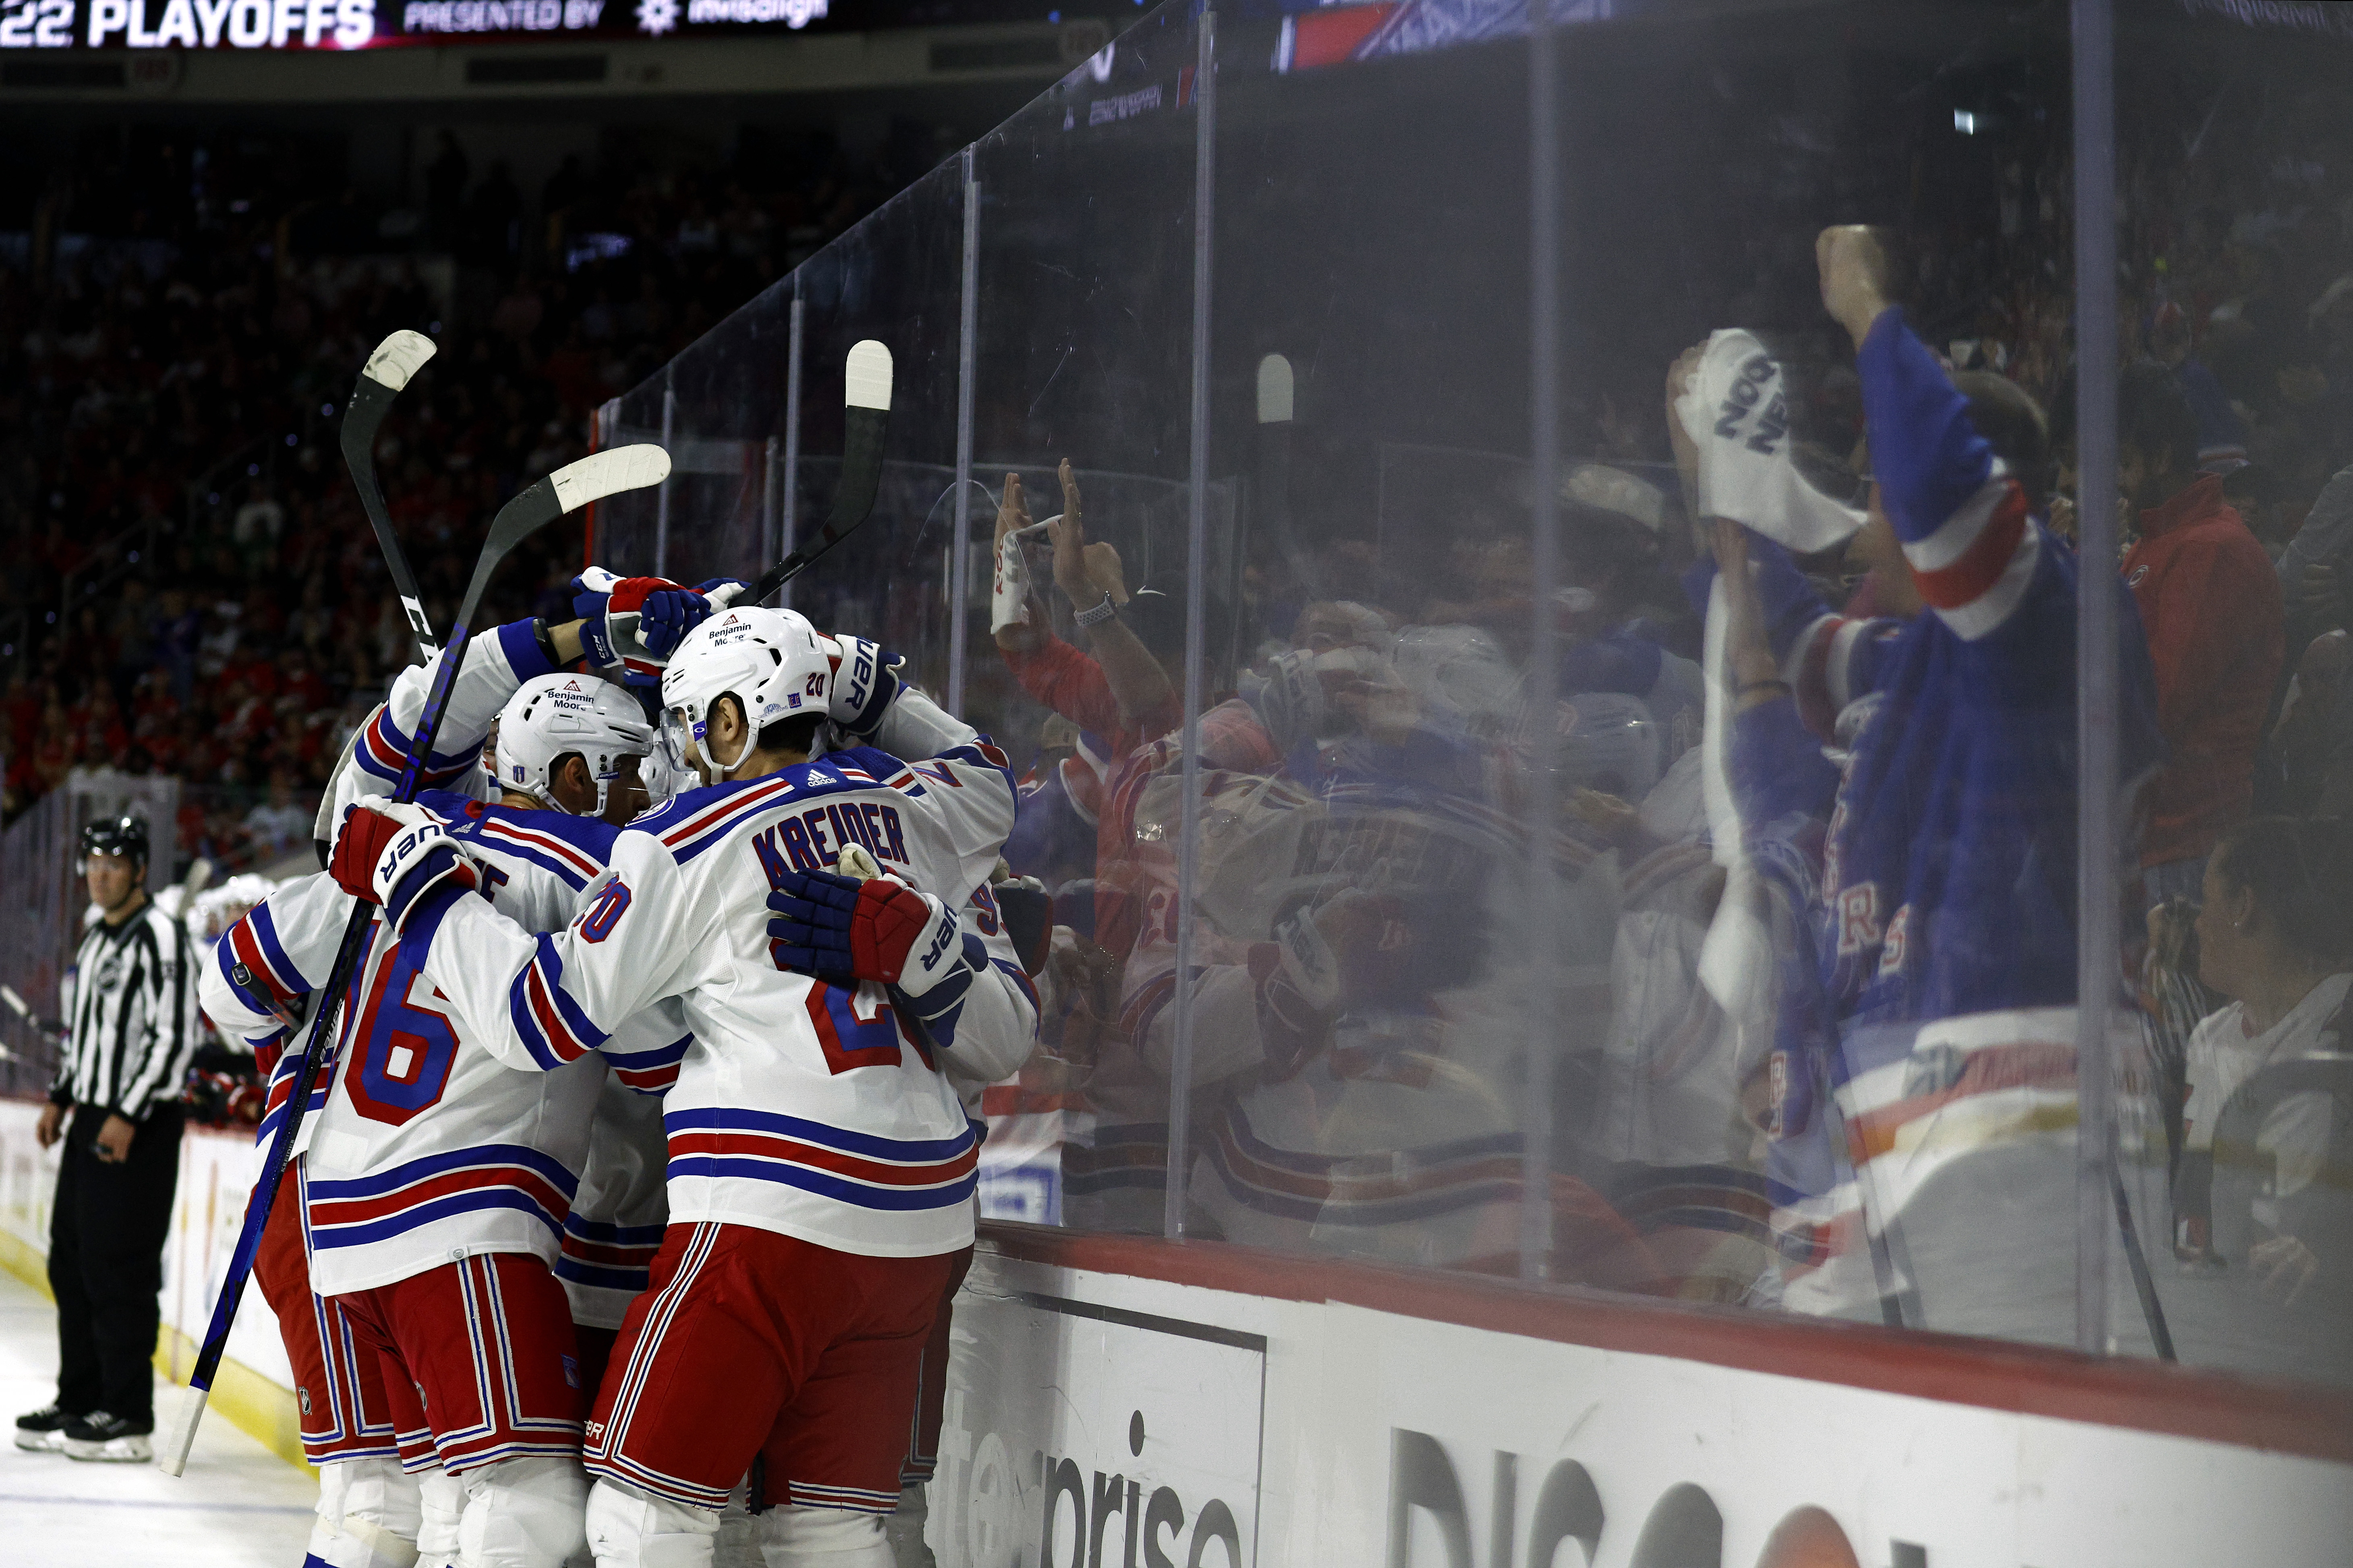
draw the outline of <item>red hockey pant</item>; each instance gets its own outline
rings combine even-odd
[[[302,1200],[297,1169],[290,1163],[256,1251],[252,1276],[277,1319],[294,1376],[305,1458],[314,1465],[363,1458],[390,1458],[396,1454],[395,1412],[381,1376],[379,1356],[374,1346],[358,1343],[338,1304],[311,1292],[302,1235]]]
[[[470,1256],[388,1285],[336,1298],[360,1338],[383,1351],[386,1388],[402,1432],[429,1426],[432,1448],[413,1458],[405,1444],[404,1465],[415,1469],[436,1461],[453,1474],[502,1459],[525,1456],[577,1455],[588,1393],[581,1374],[566,1294],[545,1263],[531,1254],[501,1253]]]
[[[758,1466],[765,1501],[887,1514],[895,1509],[916,1405],[920,1364],[946,1280],[959,1256],[881,1258],[847,1254],[759,1228],[706,1222],[672,1224],[652,1267],[649,1287],[631,1306],[588,1426],[587,1469],[677,1502],[717,1512],[734,1483]]]

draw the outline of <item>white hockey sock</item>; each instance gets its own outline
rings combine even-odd
[[[765,1568],[896,1568],[896,1561],[881,1516],[843,1510],[780,1505],[757,1515],[754,1523]]]
[[[310,1547],[311,1553],[329,1568],[413,1568],[417,1558],[416,1537],[419,1522],[417,1488],[392,1458],[337,1459],[321,1467],[321,1494]]]
[[[586,1511],[586,1529],[597,1568],[711,1568],[720,1513],[670,1501],[600,1477],[590,1490]]]
[[[467,1501],[459,1529],[459,1560],[469,1568],[559,1568],[587,1543],[584,1516],[589,1486],[577,1458],[522,1458],[496,1461],[461,1474]]]
[[[418,1553],[417,1568],[459,1568],[459,1527],[466,1503],[464,1482],[436,1466],[417,1474],[420,1492],[421,1520],[417,1539]]]

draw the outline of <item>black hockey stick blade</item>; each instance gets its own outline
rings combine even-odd
[[[429,658],[435,650],[434,637],[423,609],[420,590],[396,538],[375,472],[374,452],[376,437],[395,398],[437,350],[431,339],[404,328],[390,334],[379,343],[364,366],[346,409],[340,437],[341,450],[423,654]]]
[[[795,551],[762,574],[750,588],[727,602],[761,604],[860,525],[871,512],[879,489],[892,385],[892,360],[887,346],[871,338],[853,344],[845,362],[845,444],[839,488],[831,512],[815,542]]]
[[[659,446],[649,443],[614,448],[586,457],[541,479],[509,500],[494,517],[458,616],[459,626],[468,628],[494,568],[521,541],[570,511],[616,493],[658,485],[670,472],[670,458]]]

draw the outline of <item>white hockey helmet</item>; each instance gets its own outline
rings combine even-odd
[[[811,714],[822,716],[828,710],[831,667],[813,626],[797,612],[750,605],[718,609],[682,639],[670,655],[661,680],[662,744],[672,766],[685,767],[688,741],[694,742],[706,782],[726,775],[757,743],[758,731],[775,722]],[[702,751],[712,706],[723,694],[735,696],[750,731],[735,758],[723,760]]]
[[[654,732],[636,701],[621,687],[596,677],[558,671],[527,680],[500,712],[496,735],[496,773],[501,788],[529,795],[551,809],[562,809],[552,789],[550,774],[559,758],[575,753],[581,755],[597,788],[593,816],[603,816],[610,788],[625,758],[644,756],[654,748]]]

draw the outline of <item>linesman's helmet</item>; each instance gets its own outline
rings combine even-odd
[[[79,841],[81,854],[85,857],[91,855],[126,856],[144,868],[149,857],[149,841],[147,826],[143,819],[129,816],[95,820],[83,826]]]
[[[551,773],[563,756],[581,755],[597,788],[595,807],[587,815],[601,816],[623,759],[645,756],[654,746],[654,731],[637,703],[620,687],[593,676],[558,672],[532,679],[519,689],[499,715],[495,757],[500,787],[529,795],[551,809],[563,809],[552,789]]]
[[[832,668],[811,624],[798,613],[759,606],[735,606],[713,613],[678,644],[663,671],[661,742],[669,763],[683,769],[689,739],[697,746],[709,777],[722,776],[743,761],[768,726],[797,718],[828,713]],[[715,700],[730,694],[739,702],[749,731],[737,755],[724,759],[708,753],[707,726]]]

